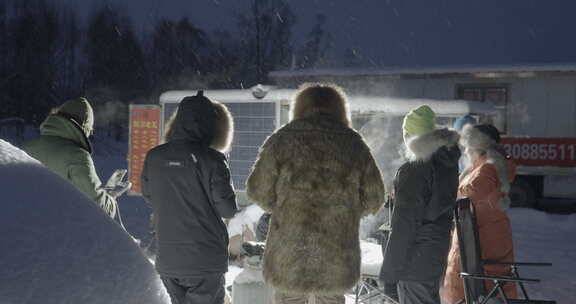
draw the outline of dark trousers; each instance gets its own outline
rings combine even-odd
[[[171,299],[172,304],[223,304],[225,295],[225,279],[224,274],[217,274],[201,277],[187,278],[161,277],[163,283]]]
[[[440,279],[435,280],[427,281],[398,281],[398,292],[399,300],[400,304],[440,304],[439,290],[440,286]]]

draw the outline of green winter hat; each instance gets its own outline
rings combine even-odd
[[[63,114],[69,118],[71,118],[80,125],[86,136],[91,135],[93,129],[94,121],[94,115],[93,110],[87,99],[83,98],[78,98],[67,101],[59,107],[57,113],[59,114]]]
[[[435,114],[431,108],[427,105],[423,105],[419,107],[410,111],[404,118],[403,125],[402,125],[404,133],[409,136],[418,136],[429,132],[435,129]]]

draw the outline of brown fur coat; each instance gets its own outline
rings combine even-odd
[[[384,188],[379,170],[367,146],[360,135],[350,128],[347,113],[331,113],[310,105],[307,95],[301,95],[295,99],[292,116],[294,120],[269,137],[260,152],[259,157],[247,182],[247,193],[250,198],[272,215],[267,241],[264,262],[264,277],[273,287],[284,292],[300,294],[342,294],[354,286],[360,275],[361,254],[359,243],[359,220],[363,215],[376,212],[384,202]],[[346,111],[345,105],[340,105],[340,109]],[[344,97],[338,102],[345,102]]]

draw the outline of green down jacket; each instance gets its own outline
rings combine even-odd
[[[94,164],[91,156],[91,146],[86,136],[77,123],[61,115],[56,114],[48,116],[40,128],[41,136],[28,142],[23,145],[23,149],[31,156],[35,158],[62,177],[70,182],[91,199],[110,217],[114,218],[117,206],[116,200],[101,188],[101,182],[96,172]]]

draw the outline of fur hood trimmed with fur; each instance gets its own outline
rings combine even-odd
[[[508,209],[511,203],[508,194],[510,191],[510,183],[508,178],[509,174],[508,170],[507,157],[502,147],[491,138],[471,125],[468,125],[463,128],[460,144],[467,149],[476,150],[485,152],[486,160],[487,163],[494,165],[497,173],[500,184],[500,191],[505,194],[502,199],[501,203],[503,210]],[[468,167],[461,175],[461,179],[471,172],[472,167]]]
[[[447,129],[437,129],[422,135],[413,137],[407,140],[406,144],[408,152],[408,158],[412,161],[428,161],[436,151],[443,147],[449,147],[456,146],[461,136],[455,131]]]
[[[204,113],[196,113],[189,111],[180,118],[178,118],[178,111],[175,111],[166,124],[164,135],[163,142],[180,139],[185,139],[193,141],[209,142],[211,148],[223,153],[229,151],[233,138],[233,118],[226,106],[219,102],[215,101],[210,101],[213,109],[215,124],[210,126],[204,121],[199,120],[197,116],[211,116]],[[204,126],[205,130],[200,130],[200,126]]]
[[[293,98],[290,113],[290,121],[305,118],[318,113],[326,114],[335,120],[340,122],[351,128],[351,122],[347,99],[346,95],[339,86],[328,84],[323,84],[311,83],[302,85]]]
[[[223,153],[229,151],[232,145],[234,125],[232,116],[227,107],[221,103],[216,101],[212,101],[216,114],[216,123],[214,136],[211,142],[210,147]]]

